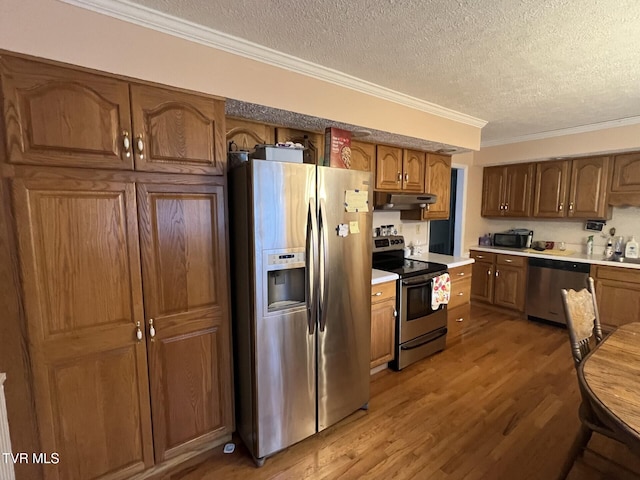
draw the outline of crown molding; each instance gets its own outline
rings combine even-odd
[[[416,98],[358,78],[252,42],[209,28],[124,0],[59,0],[65,3],[125,21],[237,55],[324,81],[385,100],[457,122],[479,128],[485,127],[487,121]]]
[[[481,142],[481,148],[497,146],[530,141],[540,140],[557,137],[584,133],[632,125],[640,124],[640,116],[634,116],[621,119],[591,124],[561,129],[514,137],[506,139]]]

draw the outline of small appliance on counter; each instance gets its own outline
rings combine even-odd
[[[493,245],[502,247],[523,249],[532,247],[533,231],[526,229],[512,229],[505,232],[499,233],[495,233],[493,236]]]

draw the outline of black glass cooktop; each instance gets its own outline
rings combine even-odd
[[[433,262],[428,262],[417,260],[405,259],[403,249],[396,251],[389,251],[382,253],[374,253],[372,266],[373,268],[398,274],[402,278],[426,274],[444,272],[448,269],[446,265]]]

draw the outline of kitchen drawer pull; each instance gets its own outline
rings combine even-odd
[[[505,259],[505,262],[507,263],[511,263],[514,261],[510,259]]]
[[[459,276],[463,276],[466,274],[463,272],[461,272],[456,274]]]
[[[456,322],[461,322],[465,319],[462,317],[458,318],[457,317]]]
[[[476,259],[477,258],[483,259],[485,257],[482,255],[476,255]]]
[[[463,296],[464,294],[465,293],[461,292],[457,294],[459,296]]]
[[[371,295],[373,296],[381,296],[382,294],[382,292],[377,292],[373,294]]]

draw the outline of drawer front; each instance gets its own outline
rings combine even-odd
[[[387,282],[375,285],[372,285],[372,295],[371,299],[372,303],[377,303],[381,301],[387,300],[391,298],[395,298],[396,294],[396,280],[391,282]]]
[[[471,279],[469,276],[468,278],[451,283],[451,293],[448,308],[453,309],[466,303],[470,302],[471,283]]]
[[[472,264],[468,264],[459,267],[451,268],[449,270],[450,277],[452,282],[457,282],[471,277],[472,273]]]
[[[476,261],[479,261],[492,263],[495,261],[496,255],[497,254],[480,251],[476,251],[472,250],[470,252],[470,257],[476,259]]]
[[[507,255],[499,254],[497,256],[496,263],[499,265],[522,266],[526,266],[528,258],[523,256]]]
[[[470,327],[471,318],[470,317],[470,305],[468,304],[456,308],[448,310],[448,316],[447,327],[448,331],[447,336],[447,344],[449,345],[460,340],[460,338]]]
[[[592,276],[599,280],[603,280],[603,279],[623,282],[636,283],[640,283],[640,270],[631,269],[623,267],[612,267],[596,265],[591,265],[591,276]]]

